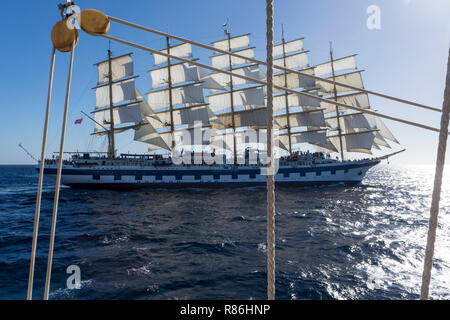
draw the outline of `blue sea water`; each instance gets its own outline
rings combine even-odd
[[[264,188],[113,191],[103,190],[77,190],[62,188],[56,234],[50,299],[266,299],[266,194]],[[361,185],[352,187],[338,186],[322,188],[276,188],[276,299],[417,299],[419,295],[434,170],[432,166],[397,167],[381,165],[370,171]],[[32,166],[0,166],[0,299],[25,299],[26,295],[38,174]],[[450,299],[450,177],[447,172],[444,181],[431,290],[432,299]],[[34,299],[40,299],[43,295],[54,190],[54,182],[50,180],[44,183],[34,291]],[[78,265],[81,271],[81,289],[68,289],[66,283],[69,276],[66,271],[70,265]]]

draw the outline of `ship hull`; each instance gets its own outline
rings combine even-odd
[[[61,183],[74,188],[107,189],[169,188],[218,188],[230,186],[236,187],[263,186],[267,184],[267,176],[261,174],[261,168],[256,166],[203,166],[133,167],[124,166],[106,167],[101,166],[88,168],[71,165],[64,165],[62,170]],[[275,178],[276,186],[316,186],[341,184],[352,185],[360,183],[369,169],[379,163],[379,160],[365,160],[363,161],[356,161],[304,166],[283,166],[279,168]],[[57,165],[48,165],[44,170],[44,174],[49,177],[55,179],[57,171]]]

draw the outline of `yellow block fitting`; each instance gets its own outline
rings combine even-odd
[[[76,47],[78,42],[79,36],[78,32],[74,25],[70,21],[66,20],[62,20],[55,24],[52,30],[51,35],[52,42],[54,46],[58,51],[63,52],[71,52],[73,43]],[[74,43],[75,40],[75,44]]]
[[[108,16],[97,10],[91,9],[86,9],[81,12],[81,21],[80,25],[82,30],[88,33],[95,34],[107,34],[109,30],[110,26],[110,22]]]

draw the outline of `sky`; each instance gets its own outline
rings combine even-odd
[[[364,70],[363,79],[367,89],[414,101],[438,108],[442,108],[450,40],[450,0],[274,0],[275,44],[281,42],[281,25],[284,25],[286,41],[304,36],[305,49],[309,50],[310,64],[315,65],[329,59],[329,42],[332,41],[335,59],[357,53],[358,68]],[[50,31],[60,17],[57,5],[60,1],[46,0],[42,1],[9,1],[2,3],[0,14],[0,36],[3,45],[0,51],[1,71],[0,164],[30,164],[35,162],[17,145],[21,143],[36,157],[40,157],[45,109],[47,96],[51,51]],[[221,27],[228,19],[232,36],[251,32],[251,44],[256,47],[256,59],[265,60],[265,0],[202,0],[188,1],[176,0],[166,1],[144,0],[76,0],[76,4],[82,9],[94,8],[113,16],[208,44],[224,37]],[[96,69],[93,64],[107,58],[108,41],[90,36],[80,30],[80,39],[75,51],[74,68],[70,100],[65,151],[106,150],[106,140],[92,137],[93,123],[80,113],[92,111],[95,101]],[[396,164],[434,164],[439,134],[387,120],[387,125],[407,151],[391,159]],[[70,53],[57,53],[47,152],[48,157],[59,149],[69,57]],[[441,114],[371,96],[372,107],[382,113],[439,128]],[[111,48],[115,56],[133,51],[138,90],[148,93],[151,84],[148,72],[153,66],[153,58],[147,53],[112,42]],[[163,37],[111,23],[109,34],[157,49],[163,49],[166,41]],[[118,135],[116,143],[120,152],[146,152],[146,144],[132,141],[132,132]],[[367,29],[367,8],[373,4],[380,8],[380,30]],[[195,47],[193,53],[202,63],[209,63],[210,51]],[[75,119],[84,118],[81,125],[74,124]]]

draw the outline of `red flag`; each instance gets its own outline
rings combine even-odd
[[[84,118],[80,118],[75,120],[75,124],[81,124],[83,119]]]

